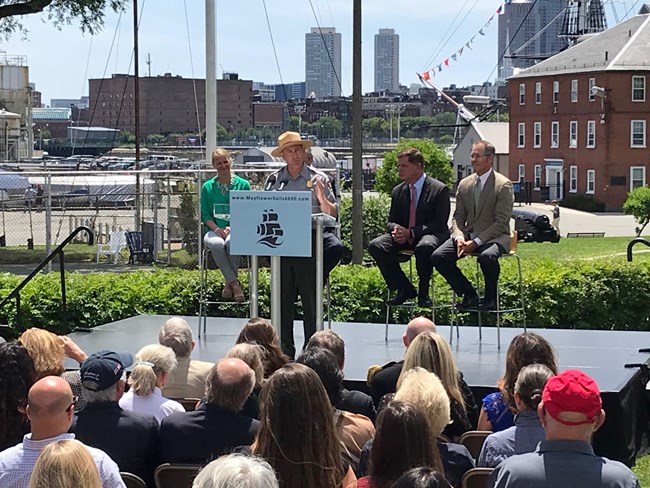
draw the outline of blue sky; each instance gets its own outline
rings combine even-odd
[[[268,16],[280,66],[280,73],[276,65],[262,0],[217,0],[217,60],[218,78],[222,70],[238,72],[241,78],[270,83],[304,81],[304,34],[319,23],[321,27],[334,26],[342,35],[342,88],[345,95],[352,94],[352,0],[284,0],[266,0]],[[30,79],[43,94],[45,104],[52,98],[77,98],[88,93],[88,79],[109,76],[113,73],[132,72],[132,10],[121,15],[109,11],[103,31],[95,36],[83,35],[75,23],[58,31],[39,14],[25,18],[24,23],[29,32],[26,41],[18,35],[0,44],[1,49],[12,55],[27,55],[30,68]],[[373,90],[373,60],[374,36],[380,28],[394,28],[400,36],[400,83],[407,85],[418,81],[416,74],[442,62],[472,38],[502,3],[495,0],[465,0],[461,2],[438,0],[363,0],[363,91]],[[186,77],[204,78],[205,74],[205,8],[203,0],[140,0],[139,5],[143,10],[140,29],[140,73],[145,76],[149,69],[145,62],[148,53],[151,58],[151,75],[169,73]],[[494,21],[458,59],[431,80],[439,86],[477,84],[495,79],[497,22],[495,17]],[[617,0],[619,17],[623,16],[627,2]],[[613,25],[611,8],[607,6],[608,24]]]

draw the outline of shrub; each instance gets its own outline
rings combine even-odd
[[[577,195],[575,196],[568,196],[562,200],[562,206],[578,210],[589,212],[604,212],[606,208],[605,203],[598,200],[587,195]]]
[[[363,197],[363,249],[367,251],[368,243],[374,238],[386,232],[386,228],[390,205],[390,198],[385,195]],[[352,197],[344,196],[341,202],[340,209],[341,233],[341,239],[346,249],[342,262],[350,262],[352,246]]]

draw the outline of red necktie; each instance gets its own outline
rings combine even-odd
[[[409,229],[415,226],[416,220],[417,195],[415,186],[411,184],[411,197],[410,201],[409,222]]]

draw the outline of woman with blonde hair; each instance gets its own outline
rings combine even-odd
[[[176,368],[177,362],[174,352],[170,347],[154,344],[143,347],[135,356],[136,361],[128,381],[130,389],[119,401],[119,405],[124,409],[154,416],[160,424],[161,420],[175,412],[184,412],[185,410],[181,404],[173,400],[168,399],[162,396],[162,390]]]
[[[28,488],[101,488],[102,484],[96,464],[90,452],[85,445],[73,439],[55,441],[49,444],[41,451],[32,472]]]
[[[215,262],[223,274],[225,283],[221,296],[226,299],[234,299],[238,302],[245,302],[245,296],[237,277],[240,256],[230,254],[230,191],[251,190],[250,184],[247,180],[236,175],[231,170],[232,163],[229,152],[222,148],[216,148],[212,154],[212,164],[218,175],[203,184],[201,194],[201,214],[202,222],[207,228],[204,238],[204,244],[211,252]]]
[[[450,400],[451,422],[442,433],[452,440],[458,439],[463,433],[472,429],[468,410],[476,408],[474,399],[470,389],[464,382],[457,368],[449,345],[442,336],[434,332],[426,331],[417,335],[409,345],[405,356],[404,363],[397,384],[398,391],[405,375],[413,367],[421,367],[436,374],[442,383]]]
[[[260,414],[259,409],[259,397],[264,380],[264,367],[262,362],[263,348],[259,345],[248,343],[241,343],[234,346],[230,349],[226,355],[227,358],[237,358],[242,360],[252,369],[255,374],[255,385],[253,390],[246,402],[240,414],[251,418],[258,419]]]

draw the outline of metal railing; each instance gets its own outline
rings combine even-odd
[[[93,245],[94,241],[94,235],[91,229],[85,226],[81,226],[77,228],[28,275],[11,293],[0,302],[0,310],[12,299],[16,299],[16,325],[20,329],[20,291],[42,270],[57,256],[59,256],[61,291],[62,295],[61,304],[62,311],[65,312],[67,308],[65,278],[64,247],[74,239],[77,234],[85,231],[88,235],[88,245]]]
[[[627,248],[627,260],[628,262],[632,262],[633,257],[632,252],[632,248],[633,248],[635,244],[640,243],[644,244],[649,247],[650,247],[650,241],[644,238],[638,237],[629,242]]]

